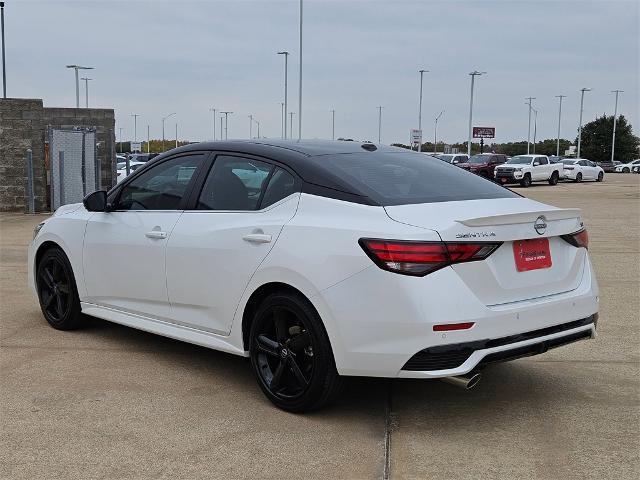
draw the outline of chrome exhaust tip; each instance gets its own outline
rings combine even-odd
[[[457,376],[445,377],[441,378],[442,381],[449,383],[453,385],[464,389],[469,390],[476,386],[480,381],[482,377],[481,373],[477,372],[469,374]]]

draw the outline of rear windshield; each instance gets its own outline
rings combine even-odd
[[[431,156],[414,153],[377,152],[322,156],[322,163],[336,175],[351,184],[356,191],[382,205],[397,205],[480,199],[508,198],[519,197],[515,193],[488,180]]]

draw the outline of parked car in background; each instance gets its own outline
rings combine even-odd
[[[487,154],[477,154],[472,156],[467,162],[459,164],[457,166],[484,177],[493,180],[496,166],[503,164],[507,161],[507,156],[503,154],[485,153]]]
[[[566,158],[562,156],[557,156],[553,155],[555,156],[549,156],[549,162],[552,163],[559,163],[561,162]]]
[[[118,183],[127,177],[126,165],[126,161],[124,162],[118,162],[117,167],[117,183]],[[130,174],[134,172],[139,168],[147,163],[145,162],[130,161]]]
[[[622,162],[616,161],[613,162],[609,161],[606,161],[602,162],[596,162],[598,166],[602,168],[604,172],[609,173],[614,173],[616,170],[616,166],[620,164]]]
[[[599,182],[603,181],[604,175],[604,170],[594,162],[586,159],[562,159],[564,174],[563,178],[576,182],[580,182],[584,180],[594,180]]]
[[[630,173],[635,165],[640,165],[640,159],[636,159],[628,163],[620,164],[615,166],[615,172],[618,173]]]
[[[519,155],[511,158],[503,165],[497,166],[495,170],[495,180],[502,184],[519,183],[524,187],[529,187],[532,182],[546,181],[551,185],[556,185],[561,177],[563,179],[563,163],[558,163],[554,164],[549,162],[548,157],[544,155]]]
[[[442,155],[437,155],[437,158],[446,162],[454,164],[464,163],[468,161],[470,157],[466,154],[440,154]]]
[[[126,156],[122,154],[116,154],[116,162],[122,162],[126,161]]]
[[[146,162],[154,158],[160,154],[156,153],[135,153],[133,154],[129,154],[128,157],[130,161],[141,162]]]
[[[635,173],[640,174],[640,165],[636,165],[632,167],[632,173]]]

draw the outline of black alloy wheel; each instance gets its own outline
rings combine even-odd
[[[250,339],[250,351],[252,367],[263,392],[278,407],[288,411],[297,412],[307,411],[321,407],[334,397],[339,387],[340,379],[336,371],[330,344],[319,317],[311,305],[303,298],[295,294],[284,293],[271,295],[265,299],[258,309],[251,328]]]
[[[62,330],[70,330],[80,326],[80,307],[75,282],[70,264],[64,253],[59,248],[53,248],[44,253],[38,264],[36,275],[36,282],[39,301],[43,315],[52,327]]]
[[[602,182],[604,177],[603,171],[598,173],[597,182]]]
[[[582,175],[579,171],[576,175],[575,182],[577,183],[582,182]]]
[[[531,183],[531,175],[528,173],[526,173],[520,183],[521,183],[521,186],[526,188],[530,187]]]
[[[557,171],[554,171],[551,176],[548,183],[553,186],[556,185],[557,185],[559,179],[559,175]]]

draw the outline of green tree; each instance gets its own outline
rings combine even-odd
[[[608,161],[611,159],[612,138],[613,128],[613,116],[609,116],[603,115],[595,120],[584,125],[582,131],[581,156],[597,162]],[[616,129],[615,152],[615,160],[626,162],[637,158],[640,144],[640,140],[637,136],[633,135],[632,127],[623,115],[619,115],[617,122]]]

